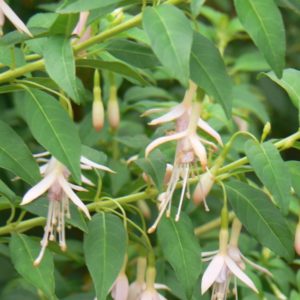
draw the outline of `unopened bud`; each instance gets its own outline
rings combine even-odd
[[[205,206],[205,209],[208,210],[208,208],[206,204],[206,198],[212,188],[212,187],[214,183],[214,179],[211,173],[209,172],[205,172],[207,173],[202,174],[198,183],[194,191],[193,197],[193,201],[195,205],[198,205],[203,202]]]
[[[169,164],[168,164],[167,163],[166,170],[163,182],[164,182],[164,185],[167,185],[169,182],[171,178],[173,170],[173,165]]]
[[[120,123],[120,116],[118,100],[117,99],[116,88],[115,86],[111,86],[110,91],[110,95],[108,103],[108,117],[109,123],[112,129],[114,129],[114,130],[118,128]]]
[[[146,201],[144,200],[139,200],[137,203],[138,208],[139,208],[143,215],[146,219],[150,219],[151,217],[151,211]]]
[[[294,247],[297,254],[300,255],[300,221],[297,225],[295,233],[295,236]]]
[[[239,130],[240,131],[248,131],[248,122],[240,117],[236,116],[233,117],[233,118],[235,122],[236,123]]]
[[[271,130],[271,126],[270,122],[267,122],[264,127],[263,130],[263,132],[261,138],[261,142],[263,142],[269,134]]]
[[[92,110],[92,115],[93,127],[98,131],[102,129],[104,124],[104,110],[102,100],[100,82],[100,75],[98,70],[95,70],[94,77],[94,81],[93,94],[94,98]]]
[[[153,182],[151,178],[147,173],[143,172],[142,175],[142,177],[146,184],[151,185],[153,184]]]

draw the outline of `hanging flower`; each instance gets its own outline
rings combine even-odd
[[[186,93],[182,103],[176,106],[163,116],[152,121],[149,125],[155,125],[166,122],[176,120],[176,132],[173,134],[158,138],[149,144],[145,151],[146,157],[158,146],[167,142],[176,141],[177,145],[173,169],[166,191],[160,195],[161,202],[159,215],[154,223],[150,228],[148,232],[154,232],[165,211],[167,211],[167,216],[170,215],[172,197],[178,182],[182,177],[182,187],[178,210],[174,220],[179,221],[181,209],[183,204],[184,196],[187,190],[187,198],[190,198],[190,194],[189,190],[188,181],[191,175],[194,175],[193,168],[197,170],[197,161],[200,162],[203,170],[207,170],[207,154],[204,144],[211,146],[215,151],[218,147],[213,143],[197,135],[197,129],[198,127],[210,135],[222,146],[222,141],[220,135],[205,122],[200,117],[200,103],[196,102],[192,103],[197,87],[192,81],[189,89]]]
[[[129,288],[129,284],[128,279],[124,271],[122,271],[118,276],[111,290],[111,295],[114,300],[127,300],[128,298]]]
[[[245,262],[247,263],[257,270],[262,272],[270,276],[273,276],[268,270],[254,263],[245,257],[236,246],[229,244],[228,246],[228,231],[221,228],[220,235],[220,249],[216,251],[206,252],[202,252],[203,261],[210,261],[210,263],[203,275],[201,285],[201,293],[204,294],[213,284],[212,300],[226,299],[226,297],[230,281],[233,276],[239,279],[256,293],[258,293],[258,290],[253,282],[244,271],[245,267]]]
[[[1,32],[5,21],[5,17],[7,17],[16,28],[19,31],[27,34],[28,36],[33,37],[31,33],[24,23],[23,22],[15,13],[10,7],[4,0],[0,0],[0,22]]]
[[[58,235],[58,239],[59,245],[62,251],[66,251],[65,226],[65,218],[70,219],[69,200],[71,200],[90,220],[90,215],[88,209],[76,194],[74,191],[88,191],[82,187],[73,184],[68,181],[70,174],[68,169],[53,156],[49,159],[43,158],[50,154],[47,152],[34,156],[39,160],[46,163],[39,168],[43,179],[29,190],[24,196],[20,205],[26,205],[33,201],[48,191],[49,204],[46,225],[44,229],[44,235],[41,244],[41,250],[38,256],[34,262],[34,265],[38,265],[41,261],[49,241],[54,241]],[[96,163],[82,156],[81,159],[81,168],[88,170],[95,168],[96,169],[112,172],[109,168]],[[93,183],[83,175],[80,176],[83,182],[89,185],[93,185]]]

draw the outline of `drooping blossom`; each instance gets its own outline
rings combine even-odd
[[[246,267],[244,263],[247,263],[255,269],[264,273],[270,276],[272,276],[268,270],[256,264],[245,257],[238,248],[233,241],[228,244],[228,230],[222,229],[220,231],[220,243],[219,250],[202,253],[203,261],[210,261],[208,266],[203,275],[201,285],[201,293],[204,294],[212,285],[213,287],[211,300],[224,300],[227,298],[227,294],[231,278],[235,277],[242,281],[247,286],[257,293],[259,293],[254,283],[244,271]]]
[[[129,289],[128,300],[145,300],[152,299],[150,300],[162,299],[166,299],[156,291],[159,289],[163,289],[168,290],[169,288],[163,284],[155,283],[156,272],[155,268],[151,267],[147,267],[147,262],[145,257],[139,257],[137,263],[137,277],[134,282],[130,284]],[[145,280],[145,276],[146,270],[147,268],[146,281]]]
[[[191,81],[190,87],[185,94],[183,101],[177,105],[164,115],[150,122],[150,125],[155,125],[175,120],[176,122],[176,132],[173,134],[158,138],[148,145],[145,152],[146,156],[157,147],[167,142],[176,141],[177,145],[172,174],[165,192],[159,196],[162,201],[159,214],[155,222],[148,231],[153,233],[165,211],[167,212],[168,217],[170,214],[172,197],[178,182],[182,177],[182,187],[178,210],[175,219],[177,221],[179,220],[181,208],[183,204],[184,196],[187,190],[187,198],[190,197],[188,182],[189,177],[195,174],[194,170],[197,170],[197,162],[199,161],[203,170],[207,170],[207,153],[204,144],[211,146],[215,151],[218,147],[213,143],[201,137],[197,133],[197,129],[199,128],[211,136],[222,146],[222,141],[220,136],[210,125],[200,118],[200,103],[193,101],[197,88],[197,86]]]
[[[48,191],[47,196],[48,196],[49,204],[46,225],[44,229],[44,235],[41,244],[41,250],[38,256],[34,262],[34,265],[38,265],[41,261],[49,241],[54,241],[57,235],[59,245],[62,251],[66,251],[65,226],[65,218],[70,219],[69,200],[71,200],[90,220],[90,215],[88,209],[76,194],[74,191],[88,191],[80,186],[73,184],[68,181],[70,174],[69,170],[60,162],[56,158],[52,157],[50,159],[44,158],[50,153],[44,152],[35,156],[39,162],[44,162],[44,164],[40,166],[40,172],[43,177],[43,179],[30,189],[24,196],[20,205],[25,205],[30,203]],[[94,169],[92,168],[112,172],[109,168],[96,163],[83,156],[81,158],[81,168],[87,170]],[[81,178],[84,183],[90,185],[94,185],[89,179],[82,175]]]
[[[80,12],[79,19],[72,33],[72,34],[77,36],[79,38],[77,39],[72,39],[77,43],[81,43],[87,40],[91,35],[91,27],[89,26],[87,26],[87,22],[89,15],[89,11],[82,11],[84,12]]]
[[[294,246],[295,250],[298,255],[300,255],[300,221],[299,221],[296,227],[295,235]]]
[[[16,14],[11,8],[4,0],[0,0],[0,25],[1,31],[2,33],[2,28],[5,22],[5,17],[7,17],[16,28],[19,31],[25,33],[29,36],[32,37],[32,34],[24,23]]]
[[[112,287],[111,291],[111,295],[114,300],[127,300],[128,298],[129,288],[129,284],[128,279],[124,271],[122,271],[118,276]]]

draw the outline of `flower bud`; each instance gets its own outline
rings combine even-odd
[[[297,254],[300,255],[300,221],[297,225],[295,235],[294,247]]]
[[[108,109],[107,107],[108,113],[108,117],[109,123],[112,129],[116,130],[119,126],[120,122],[120,117],[119,106],[117,97],[116,88],[115,86],[111,86],[110,91],[110,95],[108,103]]]
[[[206,198],[210,191],[213,185],[214,181],[214,179],[211,173],[209,172],[205,172],[207,173],[202,174],[198,183],[194,191],[193,198],[194,203],[195,205],[199,205],[200,203],[204,202],[206,210],[208,210],[208,208],[206,205]]]
[[[92,110],[92,115],[93,127],[98,131],[102,129],[104,124],[104,111],[101,94],[100,80],[100,76],[98,70],[95,70],[94,77],[94,81],[93,94],[94,98]]]
[[[163,183],[164,181],[164,185],[167,185],[169,182],[171,178],[173,170],[173,165],[169,164],[167,164],[164,178]]]

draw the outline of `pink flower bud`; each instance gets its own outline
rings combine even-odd
[[[297,254],[300,255],[300,221],[297,225],[295,235],[294,247]]]
[[[120,123],[120,116],[118,100],[117,99],[115,87],[111,87],[111,94],[108,103],[108,109],[107,107],[108,113],[108,117],[109,123],[112,129],[114,129],[114,130],[118,128]]]
[[[93,127],[98,131],[102,129],[104,124],[104,110],[102,101],[96,100],[97,101],[93,101],[92,114]]]
[[[199,205],[200,203],[204,202],[205,206],[206,206],[206,210],[208,210],[205,200],[211,189],[213,185],[214,181],[214,179],[211,173],[209,172],[205,172],[207,173],[202,174],[198,183],[195,189],[193,196],[193,200],[195,204],[195,205]]]

